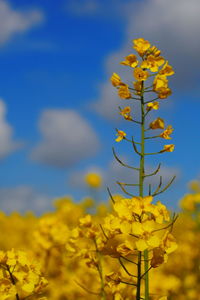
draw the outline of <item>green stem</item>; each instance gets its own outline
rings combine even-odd
[[[148,258],[149,258],[148,254],[148,250],[145,250],[144,253],[144,268],[145,276],[144,274],[145,284],[145,300],[149,300],[149,271],[148,273],[149,269],[149,262]]]
[[[141,295],[141,258],[142,254],[141,251],[139,251],[138,256],[137,272],[137,287],[136,296],[136,300],[140,300],[141,298],[140,293]]]
[[[144,173],[144,169],[145,159],[144,161],[145,155],[145,110],[144,91],[144,84],[143,82],[142,86],[141,103],[141,150],[140,163],[139,182],[139,196],[142,197],[143,197],[144,189],[144,179],[145,175]],[[149,300],[149,280],[148,271],[149,267],[148,258],[148,250],[145,250],[144,253],[144,267],[145,277],[144,275],[145,283],[145,300]]]
[[[94,241],[96,250],[98,258],[98,263],[97,268],[99,275],[101,283],[101,300],[106,300],[106,296],[104,288],[105,288],[104,285],[103,273],[101,259],[101,255],[98,249],[97,244],[95,239]]]

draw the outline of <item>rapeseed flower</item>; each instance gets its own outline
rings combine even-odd
[[[162,118],[158,118],[156,119],[150,123],[149,128],[154,129],[164,129],[165,126],[164,121]]]
[[[125,132],[121,130],[117,130],[117,135],[116,133],[117,137],[115,140],[116,142],[120,142],[121,141],[126,137],[126,133]]]

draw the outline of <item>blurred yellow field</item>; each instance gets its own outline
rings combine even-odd
[[[36,217],[30,213],[24,216],[14,213],[7,217],[2,212],[0,216],[1,234],[0,238],[1,252],[1,299],[14,299],[13,291],[8,282],[2,279],[3,273],[4,258],[11,249],[17,253],[18,249],[25,251],[28,257],[28,261],[40,269],[45,279],[44,286],[40,291],[39,299],[71,299],[102,299],[98,295],[101,285],[98,273],[96,269],[96,253],[91,241],[91,237],[87,235],[91,228],[84,217],[93,207],[92,199],[87,199],[79,204],[75,204],[71,198],[56,199],[55,212],[47,213],[40,217]],[[153,269],[150,274],[150,290],[152,295],[151,299],[160,299],[162,295],[167,295],[169,299],[199,299],[199,270],[200,248],[199,244],[200,232],[199,215],[200,187],[196,186],[181,201],[181,211],[173,229],[173,234],[179,247],[170,255],[167,261],[161,267]],[[108,292],[107,299],[113,299],[114,294],[116,299],[134,299],[134,287],[113,281],[119,279],[119,274],[131,282],[135,282],[135,279],[131,279],[119,264],[117,258],[119,254],[116,249],[121,240],[109,244],[109,254],[107,248],[102,250],[103,255],[101,259],[103,273],[105,277],[105,288]],[[32,285],[32,277],[28,278],[25,271],[23,281],[20,277],[17,288],[23,298],[37,289],[40,283],[36,282],[35,286]],[[102,204],[95,206],[95,213],[92,218],[92,224],[100,230],[99,226],[108,213],[112,211],[111,205]],[[130,273],[134,273],[136,267],[131,263],[126,261],[126,266]],[[82,227],[81,237],[78,237],[78,231]],[[122,253],[126,255],[129,249],[125,248]],[[82,228],[84,220],[87,227]],[[115,195],[116,200],[121,197]],[[38,299],[35,295],[32,299]],[[46,279],[49,284],[46,286]]]

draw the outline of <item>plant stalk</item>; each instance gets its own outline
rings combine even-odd
[[[101,283],[101,300],[106,300],[106,296],[104,288],[105,288],[104,285],[103,270],[102,268],[101,255],[99,252],[97,245],[96,240],[94,240],[96,250],[98,258],[98,263],[97,268],[99,275]]]
[[[145,159],[144,161],[145,155],[145,111],[144,92],[144,82],[142,82],[141,104],[141,152],[140,163],[139,182],[139,196],[142,197],[143,197],[144,193],[144,171]],[[145,274],[144,278],[145,282],[145,300],[149,300],[149,280],[148,271],[149,267],[148,258],[148,250],[145,250],[144,253],[144,270]]]
[[[138,256],[137,272],[137,287],[136,296],[136,300],[140,300],[141,298],[141,258],[142,254],[141,251],[139,251]]]

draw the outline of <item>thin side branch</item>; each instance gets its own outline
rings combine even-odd
[[[140,124],[141,126],[141,122],[136,120],[132,119],[132,116],[130,120],[129,118],[128,121],[135,122],[133,123]],[[120,106],[118,107],[120,112],[122,111],[121,107]]]
[[[148,195],[151,196],[151,184],[149,184],[149,188]]]
[[[124,136],[124,140],[128,141],[128,142],[132,143],[132,140],[128,139],[125,137]],[[139,142],[134,141],[135,144],[137,145],[141,145],[141,143]]]
[[[112,202],[113,202],[114,205],[115,203],[115,201],[111,193],[109,188],[107,186],[107,190]]]
[[[127,164],[126,164],[120,160],[118,156],[117,156],[115,151],[114,148],[115,147],[112,148],[113,154],[115,158],[122,166],[135,170],[139,171],[140,169],[136,167],[130,166]]]
[[[141,155],[142,154],[138,151],[135,143],[133,137],[132,138],[132,144],[135,151],[140,157]]]
[[[144,177],[148,177],[156,175],[160,170],[161,164],[160,162],[156,170],[153,172],[149,174],[145,174]]]
[[[171,232],[173,227],[173,226],[176,221],[178,217],[179,216],[174,214],[172,222],[166,226],[159,229],[156,229],[151,232],[153,233],[159,231],[161,231],[167,229],[171,227]]]
[[[116,184],[117,183],[123,192],[129,196],[134,197],[136,196],[132,194],[128,192],[127,192],[123,185],[119,182],[117,180]]]
[[[155,192],[152,196],[156,196],[162,193],[168,189],[171,185],[175,179],[176,177],[177,176],[173,176],[172,178],[166,186],[161,190],[159,192]]]
[[[99,224],[103,234],[107,241],[109,239],[105,233],[105,232],[101,224]]]
[[[127,261],[133,264],[137,265],[137,263],[125,257],[121,256],[119,257],[122,258]]]
[[[140,124],[141,126],[141,122],[133,119],[132,119],[129,121],[136,123],[136,124]]]
[[[153,102],[159,99],[159,97],[157,97],[153,99],[145,102],[143,103],[146,104],[152,102]]]
[[[152,266],[150,266],[148,270],[141,275],[140,279],[142,279],[152,268]]]
[[[137,284],[132,283],[120,280],[115,280],[111,279],[115,282],[123,283],[129,285],[138,287],[137,286]]]
[[[145,156],[150,155],[155,155],[163,153],[164,152],[159,151],[159,152],[145,153],[144,154]]]
[[[120,264],[127,274],[132,277],[137,277],[137,276],[132,274],[128,271],[126,267],[123,263],[121,259],[122,258],[117,259],[119,260]]]
[[[158,185],[158,186],[153,194],[153,195],[157,193],[160,189],[162,185],[162,176],[160,176],[160,181]]]
[[[127,183],[117,182],[119,184],[125,186],[139,186],[139,184],[131,184]]]
[[[160,137],[160,135],[155,135],[157,136],[153,136],[145,137],[145,141],[147,139],[152,139]]]

